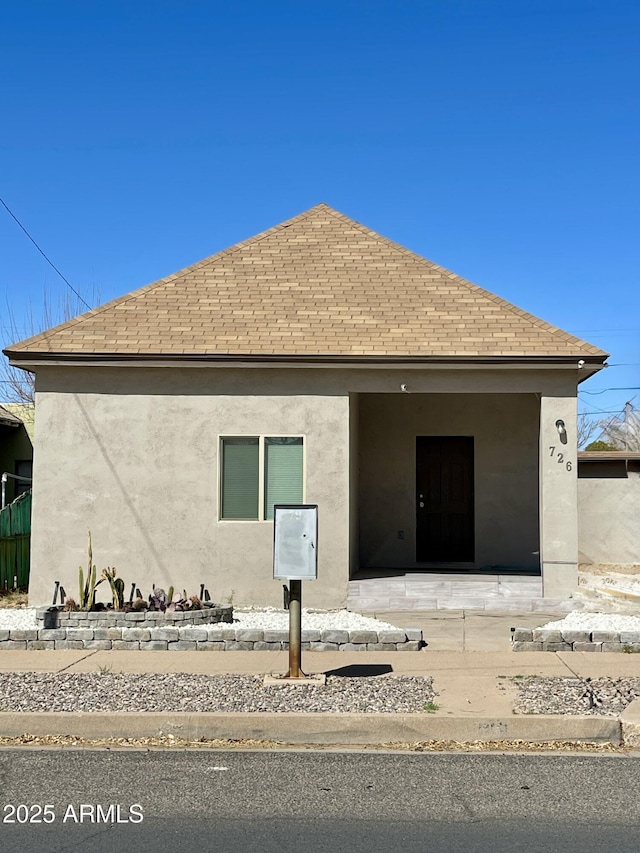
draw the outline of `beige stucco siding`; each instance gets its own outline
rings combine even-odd
[[[538,568],[538,420],[539,402],[534,394],[479,394],[467,395],[445,394],[402,394],[394,399],[392,407],[384,395],[362,395],[360,399],[360,516],[361,566],[366,567],[417,566],[415,532],[416,508],[416,436],[472,436],[474,441],[475,475],[475,567],[498,566],[502,568]]]
[[[579,546],[582,556],[595,564],[640,564],[640,471],[630,470],[627,477],[620,478],[601,476],[578,479]],[[583,463],[587,467],[590,463]]]
[[[86,563],[86,532],[91,529],[97,569],[115,565],[128,587],[134,581],[146,595],[153,584],[196,592],[202,582],[216,601],[232,597],[237,604],[282,605],[282,588],[272,577],[272,523],[218,520],[218,438],[225,435],[300,435],[304,437],[306,502],[319,504],[319,580],[305,584],[304,601],[311,606],[339,607],[346,601],[349,566],[357,567],[358,553],[373,565],[413,564],[415,435],[473,435],[476,439],[476,564],[533,568],[537,563],[537,443],[540,395],[575,395],[575,375],[568,370],[403,368],[389,369],[58,367],[41,367],[37,379],[38,428],[35,451],[31,599],[35,605],[50,601],[55,580],[59,580],[71,596],[76,594],[78,565]],[[400,391],[400,384],[408,384],[409,394]],[[403,528],[405,541],[396,537]]]
[[[183,395],[157,393],[166,376],[138,372],[138,392],[124,384],[131,393],[58,393],[41,390],[38,395],[39,441],[35,479],[31,601],[39,604],[50,598],[55,579],[61,581],[68,594],[75,595],[78,565],[85,562],[87,530],[91,529],[96,567],[115,566],[127,585],[135,581],[146,595],[153,583],[166,589],[170,584],[193,595],[204,582],[214,600],[223,601],[231,597],[238,604],[282,606],[282,585],[272,579],[272,522],[218,521],[218,448],[220,435],[303,435],[305,444],[306,470],[306,501],[320,505],[319,581],[305,583],[305,603],[314,606],[336,606],[346,601],[349,553],[348,530],[348,396],[286,394],[210,395],[189,392],[189,376],[184,376]],[[104,373],[105,391],[113,378]]]

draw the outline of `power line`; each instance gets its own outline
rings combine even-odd
[[[578,395],[583,394],[587,394],[591,397],[599,396],[601,394],[605,394],[609,391],[640,391],[640,387],[635,388],[605,388],[601,391],[578,391]]]
[[[599,417],[604,414],[616,415],[620,415],[623,413],[620,409],[614,411],[612,410],[608,411],[604,410],[590,411],[584,411],[579,413],[580,415],[587,416],[595,416]]]
[[[607,388],[600,390],[596,391],[580,390],[578,394],[599,395],[611,391],[625,391],[632,390],[639,391],[640,387],[636,386],[628,386],[626,387],[615,387]]]
[[[85,305],[88,310],[91,310],[91,306],[87,303],[81,295],[71,284],[50,259],[23,225],[11,210],[2,198],[0,196],[0,202],[21,229],[31,242],[54,270],[67,285],[75,295],[79,299],[81,303]]]
[[[597,333],[640,333],[640,328],[633,328],[631,329],[590,329],[574,330],[570,331],[571,334],[584,333],[588,333],[592,334]]]

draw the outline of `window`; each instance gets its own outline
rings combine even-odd
[[[15,464],[15,474],[20,477],[29,479],[15,480],[15,498],[31,489],[32,467],[32,460],[28,460],[17,460]]]
[[[274,516],[274,504],[303,503],[303,437],[223,437],[221,441],[221,484],[220,493],[221,503],[220,518],[226,520],[272,520]]]

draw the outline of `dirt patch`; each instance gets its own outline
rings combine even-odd
[[[28,595],[26,592],[12,591],[4,592],[6,591],[0,591],[0,607],[5,608],[24,608],[28,607]]]
[[[487,742],[483,741],[463,742],[448,740],[435,740],[420,742],[387,742],[375,745],[343,745],[289,744],[277,740],[233,739],[186,739],[169,736],[154,738],[123,738],[93,739],[75,738],[71,736],[51,736],[41,737],[25,734],[17,737],[0,737],[0,748],[23,748],[49,749],[53,748],[92,749],[128,749],[147,750],[174,749],[186,750],[261,750],[373,751],[430,752],[555,752],[628,753],[630,749],[607,743],[598,743],[563,741],[530,742],[521,740]]]
[[[640,576],[640,564],[590,564],[581,563],[579,566],[579,573],[587,576],[592,575],[601,576],[613,573],[620,575]]]

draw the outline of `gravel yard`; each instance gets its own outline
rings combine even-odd
[[[529,677],[512,681],[518,688],[518,697],[514,705],[514,712],[518,714],[559,714],[582,715],[617,716],[635,699],[640,697],[640,678],[601,678],[593,679]]]
[[[302,629],[341,630],[353,631],[360,630],[392,630],[397,627],[387,622],[362,615],[345,609],[341,610],[318,611],[302,609]],[[289,612],[272,608],[233,608],[233,626],[240,628],[263,630],[287,630],[289,625]],[[37,625],[35,608],[0,608],[0,629],[19,630],[35,629]],[[229,625],[221,624],[208,626],[212,629],[225,630]]]
[[[543,629],[558,630],[573,630],[627,632],[640,631],[640,617],[635,615],[629,615],[595,612],[573,611],[561,619],[550,621],[541,626]]]
[[[263,687],[262,677],[247,675],[202,675],[174,673],[135,675],[115,673],[0,673],[0,711],[116,712],[121,711],[176,712],[268,712],[299,711],[305,712],[422,713],[435,696],[431,677],[395,676],[349,677],[329,676],[325,686],[277,686]]]

